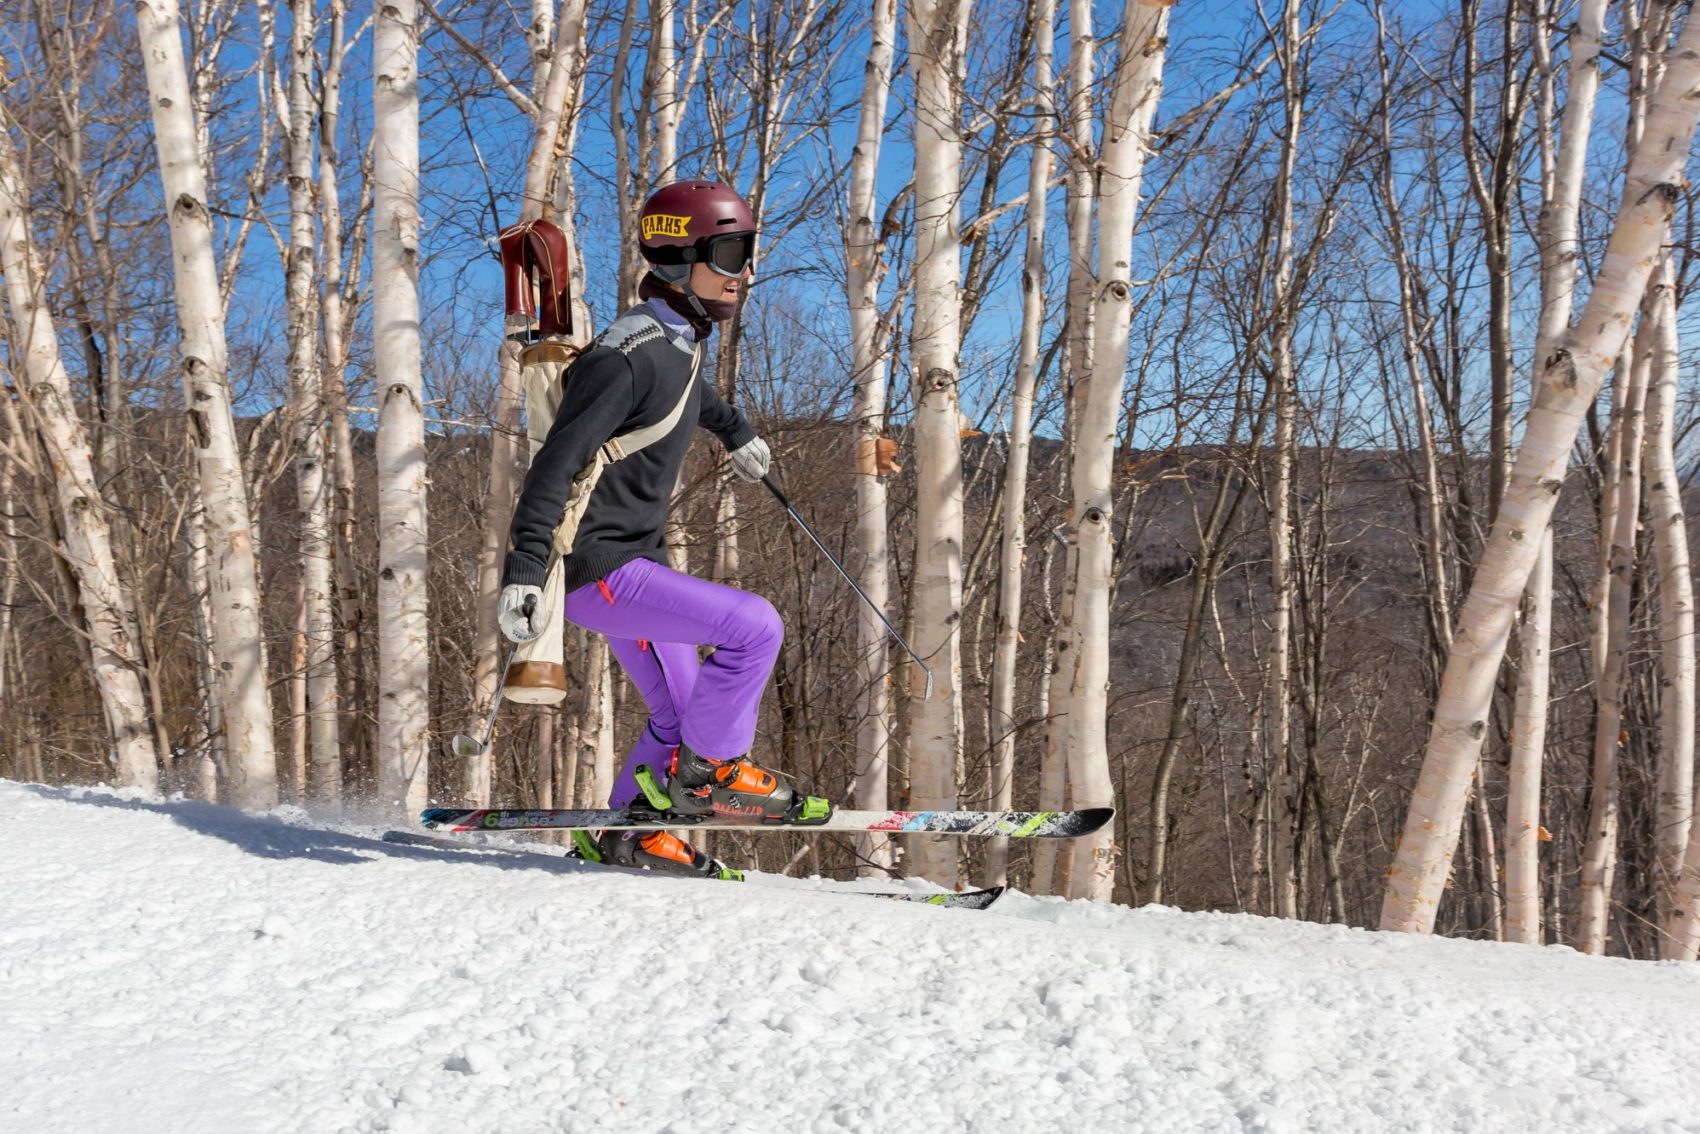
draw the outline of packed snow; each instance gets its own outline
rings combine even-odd
[[[1460,1130],[1700,1131],[1700,1078],[1692,1069],[1700,1007],[1700,966],[1586,958],[1567,950],[1430,939],[1239,916],[1008,896],[988,912],[945,910],[842,893],[850,884],[756,876],[744,886],[606,870],[555,857],[460,853],[380,842],[381,827],[318,820],[292,808],[255,816],[201,803],[0,782],[0,1065],[7,1070],[0,1129],[39,1132],[498,1131],[1277,1131]]]

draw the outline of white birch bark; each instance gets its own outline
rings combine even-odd
[[[14,648],[14,613],[19,571],[19,546],[16,516],[14,509],[17,466],[12,459],[2,459],[0,463],[0,553],[5,563],[0,577],[0,699],[16,695],[23,686],[21,667],[17,667],[19,681],[12,681]],[[3,143],[10,145],[9,132]]]
[[[1658,866],[1656,875],[1659,911],[1666,934],[1661,950],[1670,957],[1679,932],[1673,923],[1674,895],[1693,828],[1696,672],[1693,584],[1679,470],[1674,451],[1680,359],[1675,294],[1669,257],[1661,267],[1655,312],[1658,323],[1653,349],[1647,423],[1649,433],[1645,455],[1647,506],[1659,578],[1658,597],[1660,635],[1659,767],[1656,820]]]
[[[1543,75],[1540,123],[1545,203],[1539,220],[1541,299],[1532,387],[1569,324],[1578,262],[1578,220],[1585,159],[1599,84],[1599,58],[1606,0],[1582,0],[1569,39],[1568,83],[1559,144],[1555,151],[1552,136],[1552,66],[1545,24],[1535,28],[1534,40]],[[1544,529],[1531,583],[1525,596],[1521,634],[1521,660],[1508,773],[1506,875],[1508,940],[1533,944],[1541,943],[1539,849],[1541,785],[1550,685],[1550,647],[1553,569],[1551,527]]]
[[[1026,493],[1040,340],[1044,319],[1046,201],[1053,160],[1050,137],[1056,120],[1052,63],[1056,0],[1033,0],[1031,15],[1035,49],[1033,84],[1035,103],[1034,142],[1030,158],[1025,247],[1022,280],[1022,321],[1011,408],[1003,507],[1003,526],[998,593],[998,620],[990,696],[992,809],[1012,807],[1016,741],[1015,690],[1026,544]],[[1007,881],[1008,839],[989,839],[985,855],[985,886],[1002,885]]]
[[[206,532],[205,511],[200,501],[199,482],[189,486],[192,497],[186,520],[186,554],[189,584],[195,596],[195,616],[197,676],[206,714],[205,744],[200,753],[198,766],[194,769],[197,798],[215,802],[219,800],[219,769],[225,766],[225,735],[223,727],[222,695],[215,660],[210,565]]]
[[[1505,940],[1538,945],[1542,940],[1539,857],[1542,766],[1550,675],[1551,598],[1554,579],[1550,528],[1543,536],[1530,581],[1522,625],[1520,681],[1514,709],[1512,745],[1508,767]]]
[[[676,0],[653,0],[652,41],[651,53],[657,62],[653,101],[655,140],[655,186],[662,187],[674,180],[678,162],[677,141],[683,105],[679,98],[680,58],[675,34]]]
[[[848,304],[856,385],[852,413],[857,451],[855,475],[858,580],[872,605],[885,612],[890,600],[890,559],[886,485],[880,475],[878,447],[886,415],[889,332],[882,318],[878,292],[885,270],[876,190],[881,140],[892,77],[897,0],[872,0],[869,52],[865,67],[856,143],[851,157],[850,186],[845,233]],[[878,811],[889,806],[889,750],[891,742],[891,682],[886,631],[873,609],[864,604],[858,608],[857,637],[859,698],[853,797],[857,808]],[[870,832],[856,836],[856,852],[860,874],[885,874],[895,863],[891,838]]]
[[[584,658],[584,698],[575,757],[575,807],[605,807],[613,782],[613,743],[612,739],[613,683],[607,639],[604,635],[593,632],[579,635],[582,645],[580,656]]]
[[[287,790],[284,794],[286,801],[300,805],[306,803],[308,787],[309,714],[308,710],[306,598],[304,580],[299,580],[295,588],[295,614],[290,642],[290,659],[287,679],[288,707],[291,729],[286,778]]]
[[[379,408],[377,443],[379,553],[377,602],[379,656],[378,805],[414,814],[427,803],[429,635],[427,615],[427,496],[418,297],[419,258],[417,0],[384,0],[378,10],[373,35],[373,158],[374,200],[372,245],[373,336]]]
[[[1666,926],[1666,940],[1662,953],[1666,960],[1694,961],[1700,957],[1700,840],[1692,831],[1675,889],[1670,917]],[[1700,811],[1700,793],[1696,794],[1695,809]]]
[[[553,167],[551,188],[552,216],[560,222],[567,245],[567,261],[571,290],[570,308],[575,334],[588,339],[591,331],[591,315],[586,299],[586,276],[581,245],[573,222],[577,212],[577,196],[572,164],[583,115],[576,113],[567,115],[563,111],[564,121],[556,136],[557,159]],[[564,99],[567,107],[581,107],[584,103],[588,31],[585,18],[581,14],[576,20],[578,32],[573,51],[573,79]],[[581,0],[573,0],[575,7]]]
[[[1097,293],[1094,299],[1094,373],[1076,434],[1072,498],[1078,545],[1075,609],[1076,669],[1071,705],[1069,773],[1073,807],[1115,806],[1116,797],[1109,764],[1107,733],[1111,572],[1113,567],[1113,462],[1118,432],[1132,308],[1131,262],[1133,229],[1151,127],[1160,94],[1169,8],[1156,0],[1126,0],[1116,68],[1099,159]],[[1111,899],[1114,883],[1114,830],[1109,829],[1076,841],[1071,894],[1104,901]]]
[[[87,630],[94,679],[111,739],[110,763],[115,783],[158,792],[158,756],[132,642],[128,633],[124,599],[114,559],[107,507],[99,492],[91,448],[59,350],[56,332],[46,299],[46,277],[37,258],[29,228],[28,197],[12,138],[11,115],[0,109],[0,270],[13,331],[13,364],[25,400],[44,442],[62,541],[59,549],[74,576]],[[8,584],[12,559],[8,553]]]
[[[1606,612],[1609,605],[1611,580],[1610,557],[1620,497],[1617,480],[1621,467],[1622,430],[1619,426],[1633,358],[1633,344],[1626,342],[1612,372],[1609,400],[1608,425],[1604,441],[1605,451],[1600,481],[1598,514],[1597,550],[1589,599],[1590,637],[1589,660],[1592,680],[1596,687],[1602,678],[1608,652],[1609,622]]]
[[[1269,832],[1272,899],[1278,917],[1298,917],[1296,868],[1298,792],[1292,779],[1291,724],[1291,621],[1295,582],[1291,566],[1293,523],[1291,512],[1296,440],[1296,380],[1293,356],[1293,312],[1290,297],[1293,268],[1293,214],[1292,191],[1303,108],[1296,71],[1298,46],[1298,4],[1285,3],[1282,27],[1281,64],[1285,118],[1282,131],[1280,171],[1276,187],[1277,205],[1275,267],[1270,301],[1273,309],[1271,344],[1275,387],[1272,474],[1266,500],[1270,554],[1271,607],[1264,704],[1267,715]]]
[[[651,0],[651,37],[649,69],[654,81],[651,90],[651,128],[654,132],[655,187],[664,187],[676,179],[678,133],[683,107],[679,97],[680,58],[675,33],[677,4],[672,0]],[[681,573],[690,574],[690,537],[684,526],[685,474],[683,468],[671,494],[665,535],[670,566]],[[726,554],[725,545],[717,543],[716,579],[725,566],[718,559]],[[717,508],[725,510],[734,506],[728,493],[722,491]],[[736,559],[735,548],[729,553]]]
[[[502,566],[522,461],[521,413],[524,402],[519,343],[505,339],[499,347],[496,414],[492,436],[488,499],[485,507],[479,571],[473,702],[478,708],[472,734],[481,736],[489,721],[505,654],[496,620]],[[569,135],[566,125],[582,65],[586,0],[564,0],[554,23],[555,35],[551,50],[539,58],[533,84],[534,131],[522,185],[520,223],[540,219],[552,208],[559,167],[570,158],[570,149],[561,144]],[[462,772],[468,807],[490,806],[494,752],[487,749],[471,759]],[[580,315],[581,291],[573,289],[574,336],[581,344],[589,337]],[[570,230],[570,217],[562,228]]]
[[[1095,44],[1090,0],[1069,0],[1068,177],[1065,206],[1069,269],[1066,299],[1066,355],[1072,387],[1066,411],[1062,462],[1068,462],[1074,449],[1082,405],[1091,385],[1093,318],[1092,212],[1096,178],[1093,151],[1095,113],[1092,98]],[[1072,509],[1067,519],[1062,588],[1049,650],[1050,662],[1045,683],[1046,721],[1040,772],[1040,806],[1047,809],[1068,806],[1069,705],[1075,678],[1074,613],[1078,558]],[[1035,893],[1066,893],[1072,877],[1073,843],[1046,840],[1034,848],[1032,888]]]
[[[277,775],[272,714],[263,656],[255,544],[227,380],[224,316],[202,158],[184,58],[177,0],[137,0],[136,14],[170,230],[183,377],[205,525],[211,629],[225,753],[224,771],[233,803],[246,807],[271,807],[277,802]]]
[[[915,197],[915,292],[911,350],[917,490],[916,549],[914,588],[916,649],[933,670],[933,697],[910,699],[911,805],[918,810],[955,808],[957,795],[955,776],[961,743],[960,656],[963,514],[960,435],[960,291],[961,101],[955,76],[965,47],[961,21],[970,0],[913,0],[906,14],[916,93],[913,132]],[[948,839],[912,838],[910,872],[952,888],[958,879],[956,848]]]
[[[625,88],[639,0],[627,0],[612,64],[612,73],[608,97],[609,128],[614,147],[616,208],[619,222],[620,248],[617,300],[618,309],[624,310],[636,303],[639,281],[644,270],[637,225],[642,185],[646,171],[639,167],[634,180],[625,108]]]
[[[293,0],[288,91],[288,188],[290,231],[286,283],[289,335],[289,374],[294,400],[296,494],[300,528],[306,715],[295,727],[306,727],[313,785],[341,780],[330,507],[325,463],[324,404],[317,349],[314,277],[316,247],[313,190],[313,102],[308,80],[314,65],[316,0]]]
[[[1604,606],[1605,650],[1596,685],[1592,783],[1589,816],[1581,868],[1581,905],[1577,928],[1578,947],[1583,953],[1604,954],[1608,933],[1609,910],[1616,865],[1620,802],[1619,752],[1623,736],[1623,699],[1626,686],[1631,589],[1635,570],[1635,546],[1638,527],[1645,395],[1650,370],[1654,328],[1650,302],[1643,307],[1642,321],[1627,369],[1628,376],[1620,415],[1614,426],[1619,438],[1615,451],[1618,464],[1614,487],[1616,497],[1607,562],[1608,590]]]
[[[562,151],[561,142],[569,133],[567,127],[574,101],[571,97],[583,68],[586,0],[562,0],[556,24],[556,34],[547,72],[535,83],[542,95],[536,100],[537,112],[533,142],[528,158],[522,194],[521,221],[545,216],[555,183],[554,168],[571,155]]]
[[[1498,668],[1503,658],[1515,609],[1540,551],[1539,535],[1550,520],[1580,422],[1625,338],[1668,231],[1700,105],[1700,22],[1691,20],[1683,29],[1649,113],[1643,139],[1632,162],[1608,247],[1582,316],[1544,367],[1542,388],[1531,410],[1507,491],[1458,622],[1420,774],[1384,898],[1381,928],[1430,933],[1447,880],[1473,771],[1480,752]]]
[[[1578,946],[1586,953],[1602,954],[1606,947],[1616,863],[1620,804],[1619,748],[1623,742],[1623,697],[1627,681],[1630,598],[1635,573],[1644,426],[1643,409],[1656,328],[1654,289],[1649,288],[1641,306],[1641,319],[1633,345],[1626,345],[1614,379],[1609,454],[1610,468],[1602,486],[1599,571],[1596,581],[1592,641],[1595,684],[1595,707],[1590,806],[1580,873],[1581,904],[1577,921]],[[1643,137],[1649,99],[1662,71],[1662,57],[1652,42],[1655,9],[1630,3],[1623,10],[1624,29],[1629,48],[1629,119],[1626,144],[1631,164]]]
[[[329,0],[330,32],[320,98],[319,202],[324,244],[324,276],[320,303],[324,348],[321,388],[330,425],[335,549],[332,559],[336,574],[339,651],[345,660],[343,677],[350,695],[342,707],[349,715],[350,728],[341,738],[356,740],[351,756],[358,758],[364,749],[361,696],[361,592],[354,570],[354,510],[355,474],[346,382],[348,322],[344,309],[345,291],[339,176],[338,126],[340,115],[340,82],[345,59],[346,0]],[[312,785],[315,800],[324,805],[340,804],[342,793],[341,778],[327,774]]]

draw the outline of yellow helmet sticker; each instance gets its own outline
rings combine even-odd
[[[658,214],[642,217],[641,232],[643,239],[649,239],[657,236],[678,237],[685,237],[692,217]]]

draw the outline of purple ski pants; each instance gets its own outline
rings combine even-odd
[[[744,756],[752,745],[760,701],[783,639],[783,625],[773,606],[761,596],[683,574],[645,558],[628,562],[598,582],[575,589],[566,597],[565,618],[574,624],[606,635],[613,653],[645,699],[651,717],[612,787],[608,806],[622,808],[639,794],[633,771],[642,762],[664,775],[672,751],[681,741],[711,760]],[[710,645],[715,649],[705,662],[698,662],[697,646]]]

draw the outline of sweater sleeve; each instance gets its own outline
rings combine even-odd
[[[712,383],[702,378],[703,388],[699,418],[699,426],[718,435],[728,452],[759,436],[749,424],[741,410],[724,400]]]
[[[572,479],[589,464],[596,450],[620,430],[635,406],[635,385],[630,359],[619,351],[603,348],[590,351],[571,367],[564,379],[563,397],[551,430],[528,470],[510,527],[510,550],[504,563],[503,584],[543,585],[554,532],[561,519]]]

